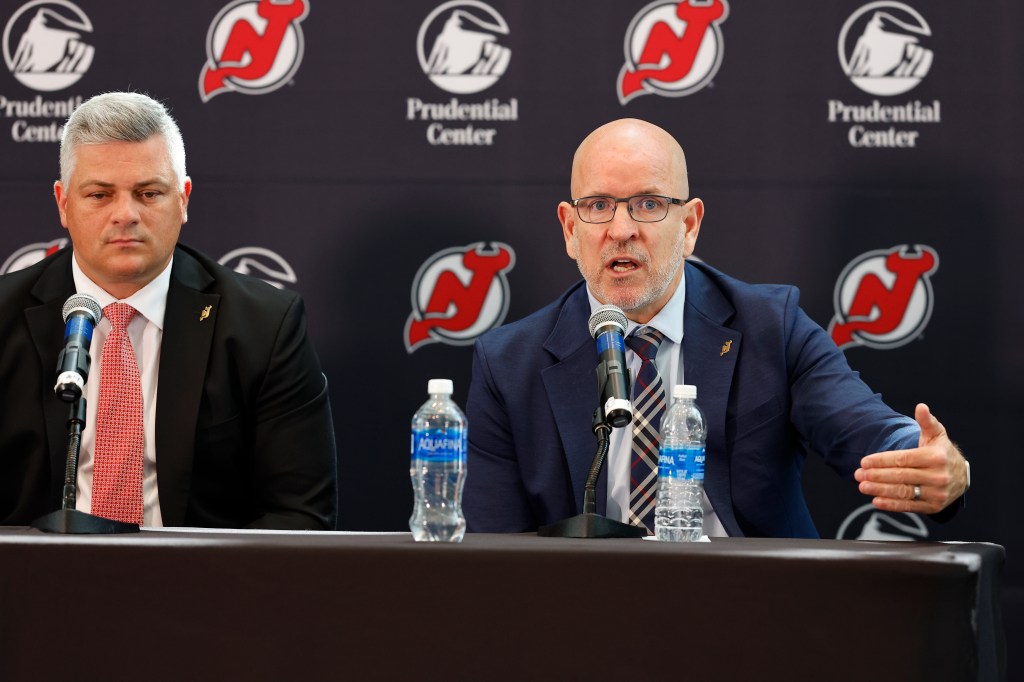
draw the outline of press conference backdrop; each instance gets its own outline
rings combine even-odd
[[[341,529],[405,530],[412,500],[408,477],[409,421],[432,377],[451,377],[464,405],[474,338],[491,327],[519,318],[547,303],[579,277],[565,250],[554,207],[569,195],[570,156],[583,136],[603,122],[626,116],[650,120],[676,135],[688,154],[691,192],[707,205],[696,256],[742,280],[799,285],[804,309],[833,335],[855,369],[895,408],[910,415],[917,401],[927,401],[975,465],[967,509],[942,527],[915,515],[874,514],[854,488],[811,457],[804,482],[821,535],[835,537],[984,540],[1009,549],[1003,602],[1010,642],[1024,630],[1024,542],[1019,424],[1024,362],[1019,296],[1022,231],[1022,6],[1013,2],[815,0],[644,2],[618,0],[288,1],[5,0],[0,7],[5,68],[0,71],[0,261],[5,272],[26,266],[66,242],[52,198],[61,123],[82,100],[102,91],[132,89],[165,101],[183,129],[194,188],[182,239],[236,268],[301,293],[308,304],[311,332],[329,378],[339,446]]]

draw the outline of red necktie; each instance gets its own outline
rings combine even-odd
[[[143,521],[143,498],[142,491],[144,446],[143,429],[143,403],[139,370],[126,327],[137,311],[128,304],[114,303],[104,308],[103,313],[111,322],[112,327],[103,345],[95,446],[93,456],[92,513],[98,516],[141,525]]]

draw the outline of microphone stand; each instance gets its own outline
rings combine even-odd
[[[61,509],[45,515],[33,521],[32,527],[47,532],[70,534],[110,534],[139,532],[139,525],[104,518],[76,510],[76,493],[78,462],[81,442],[81,434],[86,422],[86,399],[80,395],[71,401],[69,405],[67,457]]]
[[[627,524],[596,513],[596,484],[609,447],[608,439],[612,428],[607,422],[603,407],[599,406],[594,412],[592,428],[598,441],[597,451],[589,471],[584,490],[583,513],[539,528],[537,534],[543,537],[598,538],[636,538],[646,536],[648,530],[644,527]]]

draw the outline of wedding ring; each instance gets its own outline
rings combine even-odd
[[[914,485],[914,490],[913,501],[917,501],[921,499],[921,493],[922,493],[920,485]]]

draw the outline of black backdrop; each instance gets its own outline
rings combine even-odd
[[[58,170],[55,131],[74,102],[106,90],[135,89],[165,101],[183,129],[194,190],[182,241],[302,293],[331,389],[338,438],[342,529],[404,530],[412,502],[407,470],[409,418],[424,398],[427,378],[451,376],[464,403],[473,339],[484,328],[523,316],[551,300],[579,276],[564,251],[554,206],[567,196],[570,158],[581,137],[599,124],[625,115],[648,119],[675,134],[687,151],[692,191],[708,208],[696,255],[743,280],[797,284],[807,313],[822,325],[856,313],[854,292],[868,280],[881,287],[859,303],[882,331],[860,322],[846,356],[888,403],[906,414],[925,399],[974,463],[974,484],[965,513],[942,527],[905,515],[871,515],[860,508],[868,501],[812,457],[804,481],[822,536],[983,540],[1004,544],[1008,551],[1003,603],[1010,643],[1024,633],[1024,564],[1014,554],[1024,543],[1019,489],[1024,477],[1017,437],[1024,359],[1019,303],[1022,167],[1021,4],[1003,0],[981,3],[832,1],[648,3],[617,0],[332,2],[74,0],[2,1],[4,69],[0,71],[0,259],[6,270],[25,265],[64,237],[50,191]],[[666,40],[638,95],[622,98],[619,73],[632,71],[665,25],[683,37]],[[931,252],[937,265],[929,275],[900,281],[886,270]],[[479,265],[500,252],[510,254],[503,271]],[[478,76],[459,75],[479,55]],[[896,281],[913,283],[902,299]]]

